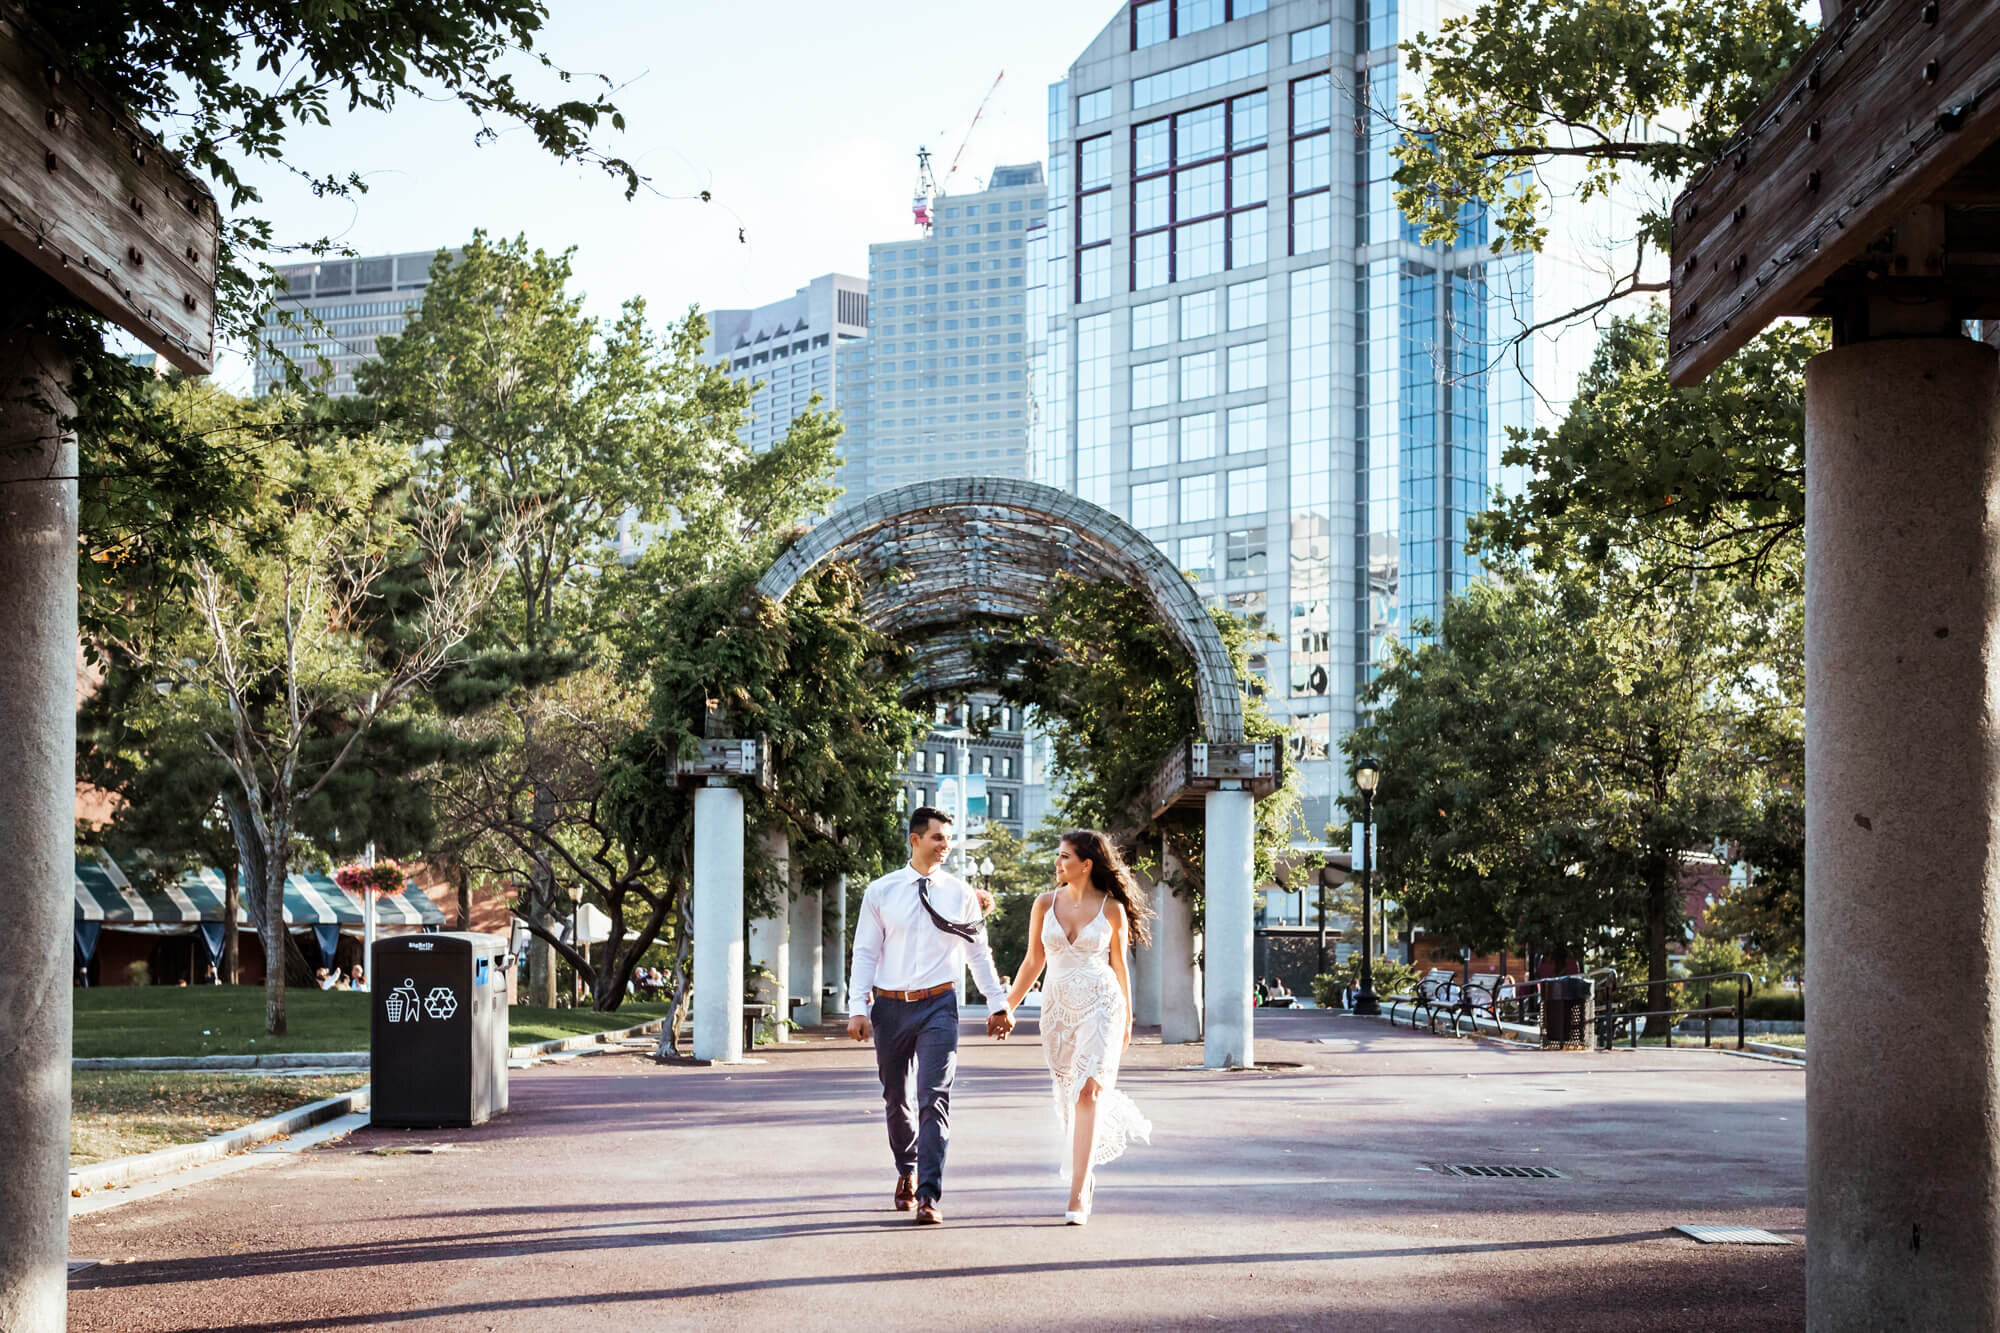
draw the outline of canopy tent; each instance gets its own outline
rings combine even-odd
[[[551,923],[559,937],[566,942],[574,944],[579,940],[584,944],[592,945],[604,943],[611,936],[611,918],[591,903],[575,904],[573,910],[559,910]],[[520,940],[527,932],[527,925],[516,915],[510,919],[515,940]],[[576,927],[574,937],[571,929],[573,920]]]
[[[99,852],[75,858],[75,910],[76,944],[86,962],[94,955],[99,931],[104,928],[158,935],[187,935],[199,929],[213,958],[220,958],[223,940],[225,884],[219,872],[206,867],[186,872],[175,879],[134,882],[111,857]],[[305,873],[288,876],[284,898],[284,921],[292,932],[317,931],[323,952],[330,954],[339,934],[361,936],[365,926],[361,902],[325,874]],[[377,932],[401,933],[442,928],[444,913],[408,879],[401,894],[383,894],[377,902]],[[240,901],[235,924],[240,931],[253,928],[253,921]]]

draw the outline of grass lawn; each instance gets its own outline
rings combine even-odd
[[[107,987],[73,990],[74,1033],[72,1047],[74,1057],[228,1055],[298,1052],[367,1050],[370,1040],[366,993],[287,990],[287,1036],[273,1039],[263,1034],[264,998],[262,986],[206,987]],[[615,1013],[603,1014],[587,1009],[546,1009],[516,1005],[510,1012],[510,1043],[519,1044],[584,1033],[620,1029],[664,1015],[665,1002],[628,1002]]]
[[[73,1079],[69,1161],[73,1167],[201,1140],[240,1126],[363,1085],[366,1075],[284,1078],[192,1073],[117,1072],[78,1072]]]

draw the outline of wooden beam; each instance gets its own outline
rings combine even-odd
[[[215,366],[214,325],[218,213],[210,193],[101,90],[74,72],[60,50],[14,6],[0,4],[0,244],[20,254],[77,298],[188,373],[207,374]]]
[[[1817,292],[1840,268],[1856,260],[1915,207],[1926,202],[2000,137],[2000,6],[1980,0],[1864,0],[1841,11],[1738,134],[1721,159],[1698,176],[1674,204],[1669,372],[1674,385],[1696,383],[1778,317],[1818,312]]]

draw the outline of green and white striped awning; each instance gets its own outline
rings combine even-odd
[[[110,857],[94,852],[75,859],[75,920],[100,922],[111,927],[221,923],[224,919],[225,884],[221,876],[210,867],[186,872],[175,881],[134,883]],[[365,923],[359,901],[324,874],[306,873],[288,876],[284,904],[284,918],[289,927],[337,926],[358,934]],[[402,893],[378,898],[376,922],[381,928],[443,926],[445,919],[440,909],[408,880]],[[239,903],[237,924],[247,928],[253,923]]]

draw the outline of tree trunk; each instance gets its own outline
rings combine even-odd
[[[457,899],[457,929],[462,932],[470,931],[472,927],[470,883],[470,869],[461,862],[454,862],[452,867]]]
[[[678,1027],[689,996],[689,981],[688,962],[690,949],[691,933],[687,928],[686,914],[684,910],[677,919],[677,944],[673,970],[673,997],[663,1023],[660,1039],[655,1054],[655,1059],[665,1059],[675,1054]]]
[[[283,904],[286,875],[286,851],[282,839],[273,838],[277,845],[266,844],[263,849],[265,873],[262,888],[262,908],[259,933],[265,956],[266,1032],[268,1036],[282,1036],[287,1034],[285,995],[287,962],[286,951],[289,940],[283,913]]]
[[[1667,930],[1671,861],[1664,867],[1651,868],[1648,877],[1646,911],[1648,986],[1646,1008],[1651,1011],[1663,1011],[1671,1005],[1670,985],[1667,975]],[[1651,1037],[1664,1037],[1671,1025],[1672,1019],[1657,1012],[1646,1020],[1644,1035]]]
[[[233,985],[238,983],[240,965],[237,920],[240,908],[240,866],[225,866],[222,871],[225,884],[224,907],[224,920],[225,924],[220,979],[223,985]]]

